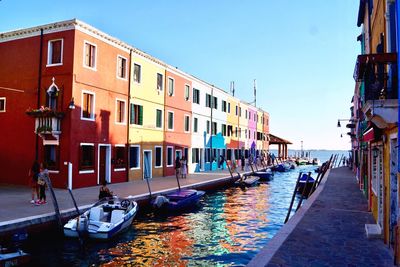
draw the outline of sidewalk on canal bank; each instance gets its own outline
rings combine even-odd
[[[358,184],[352,172],[346,166],[330,170],[328,176],[317,190],[289,221],[257,255],[247,266],[354,266],[393,266],[394,258],[392,253],[382,239],[368,239],[365,230],[365,224],[375,224],[372,213],[367,211],[367,200],[359,189]]]
[[[37,206],[30,204],[31,196],[31,189],[27,186],[20,186],[0,184],[0,217],[0,236],[4,234],[20,230],[51,223],[56,220],[54,208],[50,192],[46,189],[47,200],[47,204]],[[232,179],[228,170],[224,170],[188,174],[186,179],[179,179],[182,188],[211,189],[215,189],[225,184],[231,183]],[[126,197],[131,196],[137,201],[149,199],[149,193],[147,184],[145,180],[137,180],[135,181],[111,184],[107,185],[113,193],[121,197]],[[90,187],[71,190],[80,210],[83,210],[89,207],[98,200],[99,186]],[[73,202],[68,190],[64,189],[54,189],[60,212],[64,220],[77,214]],[[152,193],[155,194],[173,190],[178,187],[175,175],[150,179],[150,185]],[[234,177],[238,175],[235,172]]]

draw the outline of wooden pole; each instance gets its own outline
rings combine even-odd
[[[77,215],[80,215],[80,211],[77,205],[74,197],[72,193],[72,191],[69,187],[68,189],[69,193],[73,201],[73,203],[77,212]]]
[[[46,182],[48,186],[49,190],[51,194],[53,204],[59,228],[62,229],[63,227],[62,221],[61,219],[61,215],[59,209],[58,203],[52,186],[51,180],[49,176],[45,176]]]
[[[297,206],[296,211],[297,213],[297,211],[300,207],[304,198],[304,197],[306,190],[308,182],[311,177],[311,172],[308,172],[307,177],[305,183],[305,185],[301,193],[300,199]]]
[[[234,179],[232,172],[232,171],[229,164],[228,163],[226,159],[224,159],[225,161],[230,174],[231,178]]]
[[[289,219],[290,215],[294,201],[296,192],[298,187],[299,182],[302,175],[302,172],[300,172],[298,177],[296,183],[293,193],[291,201],[287,215],[284,222],[285,224]]]

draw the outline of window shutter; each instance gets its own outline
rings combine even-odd
[[[139,106],[139,125],[143,125],[143,106]]]

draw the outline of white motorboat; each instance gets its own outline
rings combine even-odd
[[[122,199],[124,198],[113,197],[115,198],[105,198],[96,203],[88,210],[79,216],[68,221],[64,226],[64,232],[65,236],[72,237],[88,236],[89,238],[100,239],[109,239],[126,229],[130,226],[138,210],[138,206],[136,202],[128,198]]]

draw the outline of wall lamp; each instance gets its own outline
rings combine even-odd
[[[68,109],[72,109],[70,110],[75,109],[74,98],[73,96],[70,102],[68,107],[70,108]]]
[[[353,119],[338,119],[337,126],[337,127],[341,127],[341,125],[340,121],[344,121],[355,122],[357,121]],[[347,128],[352,128],[350,127],[349,127]]]

